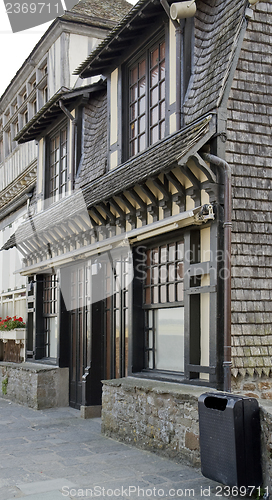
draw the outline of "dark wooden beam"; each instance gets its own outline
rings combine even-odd
[[[185,194],[185,188],[177,178],[174,174],[173,172],[167,172],[169,173],[165,173],[165,177],[169,180],[168,181],[172,183],[175,188],[176,188],[178,192],[183,194],[184,196]]]
[[[155,187],[162,193],[163,197],[167,200],[170,198],[171,194],[166,188],[160,180],[159,178],[155,178],[157,179],[152,179],[152,181]]]
[[[122,219],[125,219],[126,214],[119,205],[112,197],[109,201],[110,204],[114,209],[116,211],[119,213],[119,217]]]
[[[149,199],[152,204],[157,204],[158,202],[158,200],[153,193],[146,184],[140,184],[139,186],[140,188],[143,192]]]
[[[134,189],[131,189],[128,193],[140,207],[140,208],[144,209],[146,208],[146,204],[145,203],[142,199]]]

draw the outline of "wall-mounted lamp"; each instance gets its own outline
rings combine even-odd
[[[182,19],[189,18],[194,16],[196,12],[196,5],[195,0],[188,0],[190,1],[186,1],[175,3],[173,3],[170,8],[170,15],[172,20]],[[257,0],[252,0],[255,1]]]

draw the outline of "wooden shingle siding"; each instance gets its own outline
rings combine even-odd
[[[254,16],[247,29],[233,83],[228,105],[228,137],[226,153],[226,159],[232,167],[233,175],[233,223],[232,246],[232,306],[233,374],[250,375],[269,375],[271,370],[272,348],[272,168],[271,160],[272,156],[271,126],[272,122],[272,97],[271,93],[272,77],[271,69],[272,59],[271,51],[272,35],[272,5],[267,3],[259,3],[254,8]]]
[[[107,107],[106,92],[101,92],[92,97],[90,102],[84,107],[83,130],[83,143],[82,148],[83,152],[83,156],[80,163],[78,176],[76,180],[76,187],[82,187],[86,184],[102,176],[106,170],[107,148]]]
[[[223,88],[224,78],[230,68],[232,53],[235,47],[234,40],[241,24],[246,3],[244,0],[238,0],[235,2],[232,0],[209,0],[204,2],[201,1],[197,2],[197,12],[195,16],[195,49],[194,57],[195,73],[192,86],[184,106],[185,118],[186,123],[194,119],[215,108],[220,97]]]

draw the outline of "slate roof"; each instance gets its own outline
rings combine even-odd
[[[197,0],[197,11],[195,17],[195,50],[194,73],[191,88],[184,106],[184,114],[186,122],[196,119],[204,113],[209,111],[218,105],[224,89],[228,73],[229,73],[234,53],[236,46],[237,36],[245,20],[244,16],[244,12],[248,2],[244,0]]]
[[[81,95],[87,95],[98,90],[104,89],[105,86],[102,80],[89,86],[80,87],[79,89],[74,89],[70,90],[65,87],[61,87],[45,104],[28,122],[15,137],[19,144],[30,141],[39,137],[56,118],[63,113],[59,105],[59,100],[64,100],[64,105],[66,106],[73,105]]]
[[[176,162],[182,158],[185,164],[188,159],[187,153],[191,153],[193,147],[197,145],[199,150],[199,141],[205,136],[205,143],[215,132],[211,114],[201,120],[171,136],[150,147],[142,153],[137,155],[118,167],[108,172],[103,178],[103,182],[99,179],[95,181],[83,190],[85,201],[88,207],[130,188],[140,182],[142,182],[153,176],[155,176],[171,167]]]
[[[81,0],[70,11],[79,14],[90,15],[91,17],[95,17],[103,19],[108,19],[117,22],[121,20],[125,15],[133,6],[125,0]]]

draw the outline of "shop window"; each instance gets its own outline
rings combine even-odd
[[[184,295],[183,276],[184,242],[180,239],[179,241],[155,246],[146,250],[145,257],[145,275],[143,291],[143,305],[145,317],[145,368],[149,370],[157,370],[179,372],[184,372]]]
[[[57,329],[58,325],[57,320],[57,303],[58,305],[57,296],[58,291],[57,282],[57,275],[45,275],[43,281],[43,307],[44,329],[44,357],[49,358],[57,358]]]

